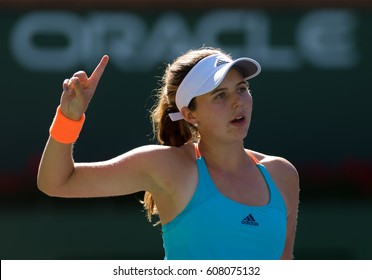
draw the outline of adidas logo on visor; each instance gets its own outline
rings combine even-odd
[[[219,66],[230,62],[221,59],[217,59],[215,65],[215,67],[219,67]]]

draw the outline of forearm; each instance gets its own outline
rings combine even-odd
[[[61,97],[60,106],[58,106],[56,114],[50,129],[50,136],[45,147],[39,167],[37,182],[40,190],[49,195],[54,196],[70,196],[72,189],[76,190],[80,183],[78,179],[71,183],[75,168],[72,152],[73,144],[77,140],[85,120],[85,112],[91,99],[93,96],[101,76],[109,60],[108,56],[104,56],[90,77],[87,76],[85,72],[81,71],[77,72],[69,79],[65,79],[62,86],[63,90]]]
[[[38,188],[43,192],[51,196],[61,196],[62,189],[63,189],[74,170],[74,163],[72,153],[72,144],[63,144],[56,141],[51,137],[50,137],[47,142],[43,153],[39,167],[37,180]]]

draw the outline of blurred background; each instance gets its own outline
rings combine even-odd
[[[245,145],[261,152],[285,157],[297,167],[301,180],[301,196],[295,252],[296,259],[372,259],[372,175],[371,122],[372,2],[360,0],[348,1],[324,0],[320,1],[230,0],[177,1],[165,0],[140,1],[136,0],[58,0],[54,1],[2,0],[0,4],[0,116],[1,121],[0,202],[0,259],[163,259],[161,229],[147,222],[139,201],[143,197],[142,193],[123,197],[88,199],[49,198],[36,189],[36,175],[39,161],[60,96],[62,81],[78,70],[92,71],[103,54],[109,54],[111,59],[87,114],[87,120],[75,149],[75,161],[95,161],[108,159],[140,145],[154,143],[148,112],[154,101],[153,95],[166,64],[190,48],[198,48],[204,45],[222,48],[234,57],[249,56],[260,62],[264,71],[251,82],[254,99],[253,121]]]

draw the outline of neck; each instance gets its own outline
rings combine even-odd
[[[198,145],[200,153],[204,158],[208,166],[220,169],[225,169],[238,170],[238,168],[248,163],[249,165],[250,161],[245,150],[242,142],[237,143],[237,142],[226,144],[208,143],[204,142],[201,140]]]

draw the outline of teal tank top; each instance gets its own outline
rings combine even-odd
[[[165,259],[174,260],[201,260],[205,259],[212,260],[275,260],[281,257],[285,245],[286,235],[286,206],[284,200],[266,168],[257,161],[256,165],[262,174],[270,192],[270,198],[268,204],[261,206],[250,206],[238,203],[221,194],[212,181],[203,157],[199,157],[197,163],[199,178],[198,185],[192,198],[184,210],[172,221],[162,226],[163,236],[163,245],[165,253]]]

